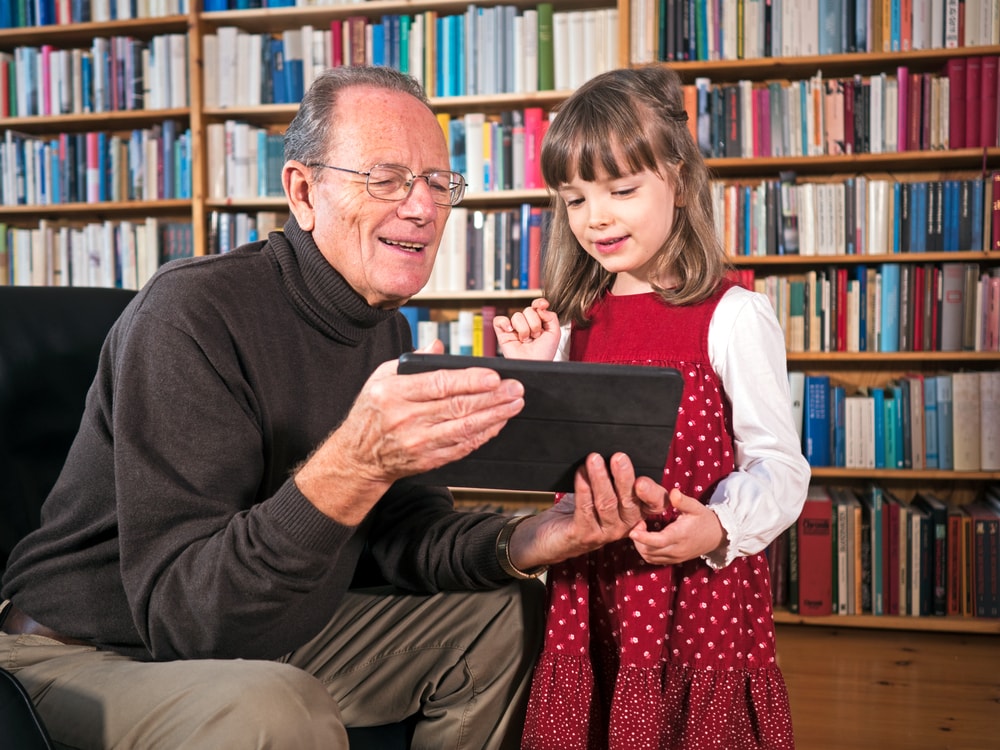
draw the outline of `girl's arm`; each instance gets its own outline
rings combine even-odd
[[[802,454],[800,440],[792,415],[783,334],[774,312],[765,296],[737,287],[730,290],[719,303],[710,326],[708,355],[732,404],[736,470],[720,482],[709,502],[709,507],[719,518],[728,542],[704,558],[712,567],[723,567],[737,557],[760,552],[796,520],[802,508],[810,477],[809,465]]]

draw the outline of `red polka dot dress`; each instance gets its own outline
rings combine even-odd
[[[676,566],[652,566],[641,559],[630,540],[622,540],[595,552],[549,568],[549,605],[544,649],[535,670],[522,746],[526,750],[624,750],[794,748],[787,690],[776,663],[769,574],[764,553],[739,558],[718,571],[699,558]],[[675,437],[663,476],[663,485],[707,502],[716,484],[735,469],[730,409],[708,355],[708,329],[712,314],[727,286],[706,302],[686,307],[667,306],[654,294],[603,297],[591,312],[592,326],[572,330],[571,358],[575,360],[677,367],[686,381]]]

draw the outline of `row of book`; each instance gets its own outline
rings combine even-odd
[[[460,207],[453,208],[445,230],[431,277],[424,288],[424,292],[490,291],[538,289],[541,285],[541,269],[551,218],[551,209],[522,203],[517,209],[481,211]]]
[[[992,0],[817,0],[746,0],[735,2],[712,0],[630,0],[630,60],[636,63],[662,61],[750,59],[772,57],[835,55],[846,53],[885,52],[979,46],[1000,43],[1000,28],[996,23],[998,11]]]
[[[211,211],[209,219],[209,231],[207,241],[207,254],[224,254],[244,244],[265,239],[271,231],[281,229],[288,213],[271,211],[247,212]]]
[[[704,76],[685,86],[685,100],[690,126],[702,152],[708,158],[815,156],[992,147],[998,146],[998,56],[985,56],[949,60],[942,74],[911,72],[907,66],[897,66],[894,74],[856,75],[844,78],[826,78],[820,73],[799,81],[776,80],[761,82],[714,83]]]
[[[331,20],[328,26],[305,25],[275,34],[254,34],[232,26],[222,26],[203,36],[205,107],[221,108],[298,102],[318,71],[330,67],[368,64],[385,65],[410,74],[423,84],[429,96],[487,95],[576,88],[587,79],[618,65],[616,8],[556,11],[551,3],[539,3],[537,7],[520,9],[508,4],[486,7],[470,4],[462,14],[445,15],[433,10],[415,14],[385,14],[372,18],[360,15]]]
[[[140,288],[161,264],[173,259],[193,256],[193,236],[190,222],[166,221],[152,216],[138,221],[102,221],[77,225],[44,220],[35,228],[12,227],[0,222],[0,285],[37,286],[74,286]]]
[[[187,34],[176,33],[155,36],[149,41],[123,36],[95,37],[89,48],[59,49],[50,44],[16,47],[12,52],[0,51],[0,117],[32,117],[118,111],[188,107],[189,100]]]
[[[1000,245],[1000,206],[994,203],[994,194],[1000,196],[1000,170],[982,174],[945,174],[942,179],[923,180],[890,175],[852,175],[821,181],[803,180],[790,171],[782,171],[776,179],[750,180],[715,180],[712,185],[716,230],[727,252],[734,256],[801,255],[813,256],[858,255],[991,250]]]
[[[448,143],[451,169],[465,175],[468,194],[499,190],[517,190],[543,187],[540,165],[541,141],[550,120],[540,106],[495,114],[477,112],[455,115],[439,112],[437,116]],[[237,120],[208,123],[206,130],[210,182],[208,195],[214,199],[260,197],[277,197],[282,195],[281,174],[283,163],[283,135],[273,130]]]
[[[950,505],[931,490],[919,490],[907,501],[881,485],[870,484],[862,488],[812,485],[798,521],[768,547],[774,603],[805,616],[834,615],[1000,617],[998,586],[1000,579],[1000,488],[990,485],[971,503]]]
[[[231,198],[280,197],[284,195],[281,176],[284,159],[284,139],[282,133],[240,121],[229,120],[222,122],[211,122],[206,125],[206,141],[208,172],[208,198],[220,200]]]
[[[734,279],[744,286],[767,296],[774,308],[789,352],[868,352],[971,351],[994,352],[1000,350],[1000,271],[994,267],[983,272],[976,262],[953,262],[938,264],[904,264],[888,263],[814,269],[799,274],[758,276],[753,268],[740,268],[733,272]]]
[[[117,20],[160,17],[189,13],[189,0],[4,0],[0,5],[0,28],[15,28],[95,22],[100,23]]]
[[[931,374],[912,373],[895,379],[880,387],[857,388],[840,383],[831,375],[794,372],[789,374],[794,416],[802,438],[803,453],[812,466],[882,469],[935,469],[961,471],[1000,471],[1000,371],[974,371]]]
[[[56,205],[65,203],[177,199],[190,199],[192,194],[191,177],[192,142],[190,129],[169,120],[149,128],[133,129],[128,136],[98,131],[79,133],[62,133],[53,137],[30,136],[7,130],[0,144],[0,205]]]
[[[409,322],[414,348],[426,347],[435,340],[439,340],[444,344],[445,352],[458,355],[491,357],[498,355],[497,342],[493,326],[493,319],[498,313],[498,308],[492,305],[454,310],[433,310],[427,306],[407,305],[400,309]],[[500,314],[509,314],[513,310],[499,309]]]

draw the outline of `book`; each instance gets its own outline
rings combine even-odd
[[[930,613],[936,615],[945,616],[947,608],[947,541],[948,507],[939,497],[928,491],[921,491],[914,496],[913,504],[922,509],[928,514],[930,525],[930,569],[924,572],[931,582],[932,590]]]
[[[804,383],[805,393],[803,431],[804,453],[811,466],[831,466],[831,445],[830,376],[807,374]]]
[[[991,505],[983,501],[979,501],[963,506],[971,520],[972,534],[971,553],[973,614],[977,617],[1000,617],[1000,602],[997,592],[1000,563],[1000,513]]]
[[[798,542],[798,613],[805,616],[817,616],[833,614],[832,586],[833,574],[832,551],[832,518],[833,508],[832,499],[824,487],[814,485],[809,488],[802,512],[796,522]]]
[[[979,471],[981,466],[981,457],[980,448],[981,430],[980,375],[976,372],[957,372],[951,374],[952,392],[952,463],[954,471]]]
[[[996,370],[979,371],[980,421],[980,471],[1000,471],[1000,371]]]

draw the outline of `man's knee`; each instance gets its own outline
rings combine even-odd
[[[184,746],[211,747],[216,738],[224,739],[227,747],[254,748],[274,747],[315,748],[347,748],[347,740],[337,704],[317,679],[296,667],[274,662],[241,661],[237,669],[220,669],[218,677],[206,686],[205,715],[191,725],[192,741]]]

